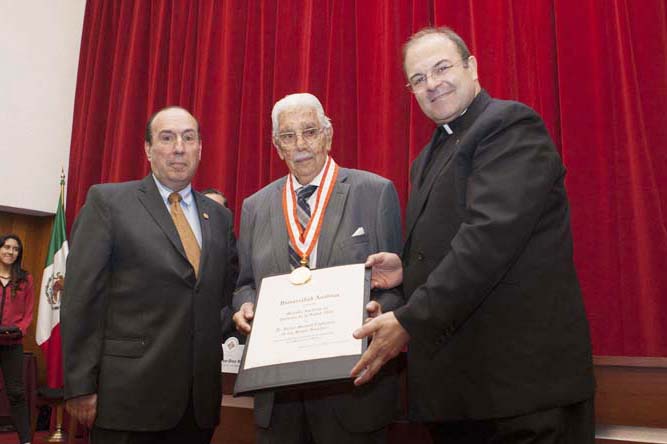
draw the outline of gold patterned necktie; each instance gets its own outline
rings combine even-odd
[[[200,248],[193,231],[189,223],[182,210],[180,203],[182,199],[180,194],[176,192],[172,192],[168,198],[170,205],[170,212],[182,243],[187,257],[195,271],[195,274],[198,278],[200,258]]]

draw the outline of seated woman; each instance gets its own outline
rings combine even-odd
[[[0,368],[4,376],[5,388],[9,402],[14,425],[20,438],[20,443],[30,443],[29,413],[25,396],[23,376],[23,352],[22,339],[32,321],[34,299],[32,277],[21,266],[23,246],[19,236],[12,234],[0,236]]]

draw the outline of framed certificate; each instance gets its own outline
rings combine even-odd
[[[349,372],[367,347],[367,339],[359,340],[352,337],[353,331],[361,326],[367,315],[365,307],[370,297],[370,270],[366,270],[363,263],[312,270],[309,281],[301,285],[292,284],[289,274],[269,277],[263,279],[258,293],[251,333],[247,341],[234,389],[234,395],[240,395],[268,389],[277,389],[312,383],[350,379]]]

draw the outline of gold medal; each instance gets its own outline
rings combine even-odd
[[[304,266],[299,266],[301,267],[296,268],[291,272],[290,277],[290,282],[294,285],[301,285],[306,283],[310,281],[312,273],[308,268]]]

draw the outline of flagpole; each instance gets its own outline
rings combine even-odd
[[[64,278],[64,268],[55,267],[57,260],[58,252],[65,248],[65,255],[61,258],[61,262],[66,258],[67,252],[67,243],[64,225],[65,185],[65,178],[64,167],[61,165],[60,186],[60,195],[52,232],[52,237],[49,248],[49,255],[50,259],[47,258],[43,281],[49,277],[60,276],[60,288]],[[67,442],[67,433],[63,430],[64,408],[62,381],[59,382],[60,387],[50,387],[51,382],[47,383],[47,387],[56,390],[50,395],[45,397],[52,402],[52,406],[55,411],[55,430],[45,438],[45,442],[50,443],[63,443]],[[43,285],[40,294],[40,314],[42,310],[42,304],[46,307],[45,314],[45,318],[48,324],[46,330],[50,336],[53,328],[52,319],[52,307],[47,301],[43,300],[45,291],[48,286]],[[61,288],[57,290],[53,284],[50,288],[52,293],[56,292],[57,296],[52,297],[52,302],[59,301]],[[59,349],[60,343],[59,335],[57,345],[51,344],[49,350],[54,348]],[[72,427],[68,432],[74,435],[77,427]],[[62,237],[61,241],[53,241],[59,237],[55,234],[59,232]],[[47,357],[47,379],[51,379],[48,375],[49,367],[49,360]],[[52,268],[49,275],[46,271],[49,267],[49,261]],[[44,343],[37,340],[41,347]],[[38,325],[41,319],[38,315]]]
[[[65,178],[64,167],[61,166],[60,187],[60,198],[63,204],[63,208],[65,203],[64,198],[65,182]]]

